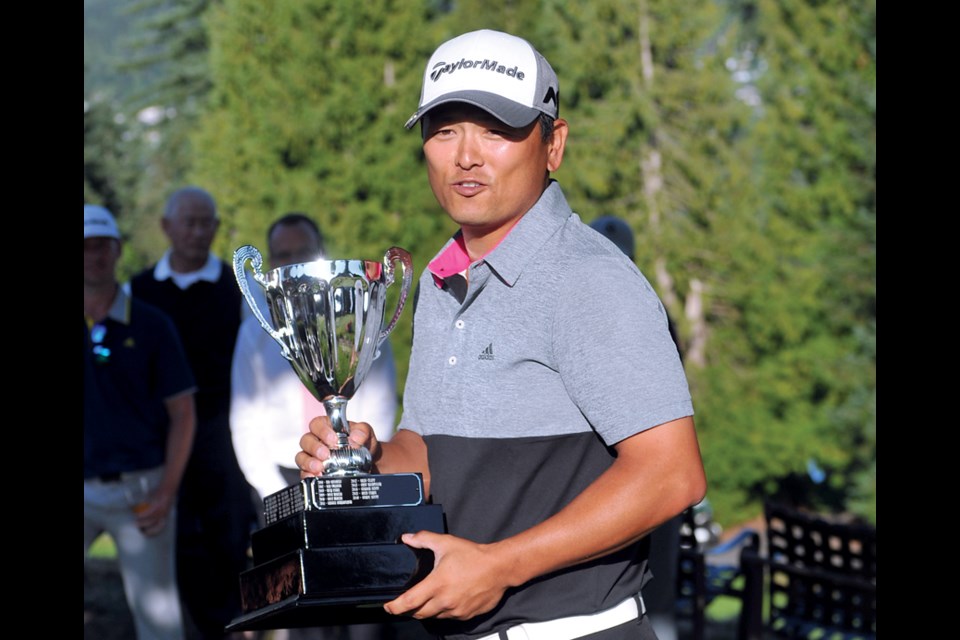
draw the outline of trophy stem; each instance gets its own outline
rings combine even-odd
[[[339,396],[331,396],[323,400],[324,407],[333,429],[337,434],[338,441],[337,448],[331,450],[331,456],[324,463],[324,475],[335,476],[351,476],[369,473],[372,466],[372,459],[368,450],[362,447],[356,448],[349,447],[349,426],[346,416],[347,397]]]
[[[346,412],[347,398],[340,396],[332,396],[322,401],[333,430],[338,434],[338,448],[348,447],[349,425],[346,416]]]

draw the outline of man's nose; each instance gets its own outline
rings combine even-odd
[[[457,149],[456,164],[462,169],[469,169],[483,164],[483,157],[481,147],[476,135],[469,133],[464,133],[460,138]]]

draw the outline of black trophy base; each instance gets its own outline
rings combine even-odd
[[[332,547],[370,545],[398,543],[402,534],[426,530],[438,533],[446,532],[441,505],[422,505],[414,507],[363,507],[300,512],[254,532],[251,539],[254,564],[259,565],[298,549],[315,549]]]
[[[400,542],[401,534],[422,531],[447,532],[441,505],[424,504],[422,476],[412,473],[330,478],[308,478],[265,499],[266,526],[252,535],[254,567],[240,574],[242,615],[231,622],[226,631],[295,628],[378,622],[397,619],[384,611],[382,605],[398,596],[425,577],[433,568],[434,557],[431,550],[414,549]]]
[[[391,619],[381,606],[424,578],[433,567],[432,551],[415,549],[402,544],[382,544],[312,549],[299,549],[257,566],[239,575],[243,614],[227,626],[227,631],[286,628],[378,622]]]
[[[289,629],[335,625],[366,624],[397,621],[398,617],[386,613],[381,606],[392,598],[384,597],[371,602],[370,598],[357,602],[350,598],[341,600],[325,597],[298,595],[248,614],[241,615],[235,619],[225,628],[226,632],[256,630]]]

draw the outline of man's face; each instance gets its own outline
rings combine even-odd
[[[521,129],[509,127],[481,109],[461,103],[437,107],[424,117],[424,149],[430,185],[441,206],[464,230],[479,234],[505,232],[536,203],[547,184],[547,173],[560,167],[566,136],[566,122],[557,119],[554,136],[546,144],[542,140],[538,120]]]
[[[115,283],[115,270],[120,254],[120,242],[113,238],[101,237],[84,238],[84,286],[100,286]]]
[[[219,224],[215,211],[205,199],[188,195],[181,198],[176,208],[169,217],[162,218],[162,227],[170,242],[171,250],[177,257],[189,262],[201,264],[207,260],[210,248]]]
[[[269,253],[271,268],[277,268],[294,264],[313,261],[319,259],[321,255],[318,239],[312,228],[301,222],[291,225],[278,225],[273,231],[269,239]]]

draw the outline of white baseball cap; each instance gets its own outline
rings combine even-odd
[[[528,125],[542,113],[557,119],[559,112],[559,84],[556,74],[545,58],[526,40],[506,33],[489,30],[481,30],[460,35],[440,45],[432,55],[425,68],[419,108],[406,122],[405,127],[409,129],[430,110],[440,105],[452,102],[464,102],[483,109],[507,125],[518,128]]]
[[[115,220],[112,214],[104,207],[97,205],[84,205],[84,238],[99,237],[108,237],[120,240],[121,236]]]

